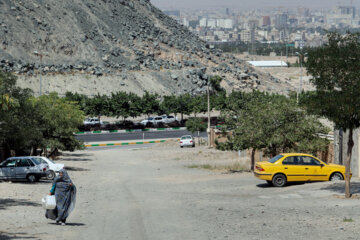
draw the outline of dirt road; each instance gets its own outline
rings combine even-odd
[[[36,184],[10,183],[4,182],[0,183],[0,239],[144,239],[165,240],[172,239],[327,239],[358,239],[360,216],[360,200],[356,199],[345,200],[333,195],[342,195],[343,183],[312,183],[291,185],[284,188],[273,188],[256,179],[249,173],[228,174],[184,167],[196,163],[217,163],[235,161],[227,158],[234,155],[224,155],[224,159],[218,158],[212,159],[217,153],[204,148],[195,148],[181,149],[176,146],[167,145],[141,149],[112,148],[98,151],[90,150],[73,153],[67,153],[58,161],[65,163],[74,182],[78,189],[77,207],[69,218],[67,226],[59,226],[44,218],[44,212],[39,201],[50,189],[52,183],[44,181]],[[354,182],[352,192],[359,193],[360,182]]]

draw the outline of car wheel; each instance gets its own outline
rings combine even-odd
[[[47,179],[52,180],[56,177],[54,176],[56,176],[54,171],[50,170],[49,170],[47,174]]]
[[[31,183],[37,182],[36,181],[37,179],[35,175],[31,174],[27,176],[27,180]]]
[[[267,184],[271,186],[273,186],[273,185],[272,181],[268,180],[266,180]]]
[[[286,185],[287,181],[286,176],[282,174],[278,174],[274,176],[272,182],[272,184],[276,187],[282,187]]]
[[[336,172],[332,174],[330,178],[330,182],[331,181],[343,180],[343,177],[341,173],[337,172]]]
[[[194,148],[195,146],[195,144],[191,146]]]

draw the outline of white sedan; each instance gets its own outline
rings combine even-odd
[[[185,135],[181,137],[180,142],[180,147],[183,148],[184,146],[188,146],[195,147],[195,142],[192,136],[190,135]]]
[[[47,178],[52,180],[53,179],[54,179],[57,174],[58,174],[60,170],[64,168],[64,164],[60,163],[56,163],[53,161],[45,157],[40,156],[34,157],[32,158],[36,158],[40,163],[44,163],[48,164],[49,168],[49,170],[47,172]]]

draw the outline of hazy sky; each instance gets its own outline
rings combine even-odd
[[[276,8],[280,6],[287,8],[294,7],[324,8],[332,8],[340,4],[343,5],[350,5],[351,0],[249,0],[187,0],[150,0],[154,5],[160,8],[165,8],[170,9],[183,8],[190,9],[192,8],[201,9],[217,7],[236,7],[237,9],[244,8],[242,9],[265,8]],[[360,0],[353,0],[355,6],[360,6]]]

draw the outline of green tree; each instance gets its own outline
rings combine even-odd
[[[120,91],[121,92],[112,93],[110,98],[109,99],[109,115],[118,118],[121,116],[125,120],[130,114],[129,110],[130,108],[130,101],[129,96],[126,92]]]
[[[97,116],[99,119],[100,121],[101,116],[106,116],[110,115],[110,104],[109,97],[105,95],[102,95],[98,94],[92,98],[88,98],[86,102],[86,106],[85,111],[87,115],[92,116]]]
[[[323,47],[308,50],[308,58],[305,64],[309,74],[313,76],[311,81],[316,87],[316,92],[313,94],[309,94],[304,98],[309,111],[325,117],[334,122],[337,128],[341,128],[347,131],[349,136],[346,161],[345,192],[346,197],[350,197],[350,166],[352,155],[352,150],[354,145],[353,136],[353,131],[360,126],[360,37],[360,33],[348,33],[344,35],[337,33],[328,33],[328,42]]]
[[[147,91],[146,90],[142,98],[142,113],[147,115],[149,118],[151,114],[160,112],[160,96],[156,93],[152,94]]]
[[[134,118],[140,116],[142,113],[142,98],[137,95],[133,93],[129,93],[129,101],[130,105],[128,110],[129,114],[129,116]]]
[[[198,143],[200,146],[200,138],[199,133],[205,131],[207,127],[205,123],[199,118],[190,118],[186,123],[187,130],[188,130],[193,133],[197,132],[198,138]]]
[[[177,113],[181,112],[180,111],[180,107],[178,102],[178,98],[174,95],[169,95],[171,96],[164,96],[163,100],[160,105],[161,110],[165,113],[168,114],[173,113],[175,116],[176,118]]]
[[[188,93],[184,94],[183,94],[177,97],[178,107],[179,105],[179,110],[178,110],[181,115],[181,121],[183,121],[183,114],[188,115],[192,112],[190,102],[191,104],[192,99],[192,96]]]
[[[329,129],[323,127],[317,119],[311,116],[306,115],[306,112],[298,108],[295,101],[284,96],[278,95],[273,95],[255,91],[250,93],[233,92],[227,99],[227,109],[221,114],[224,116],[227,128],[232,130],[232,135],[227,143],[219,146],[226,149],[235,150],[239,150],[252,149],[251,156],[251,169],[254,169],[256,150],[264,150],[267,155],[273,156],[283,152],[308,152],[315,153],[321,150],[325,150],[329,143],[326,139],[319,138],[318,133],[328,133]]]
[[[86,106],[88,99],[88,97],[86,95],[77,93],[67,92],[65,94],[65,99],[69,102],[74,102],[78,104],[81,110],[85,112],[86,110]]]
[[[189,108],[190,108],[192,113],[193,113],[195,118],[198,113],[205,113],[207,110],[207,95],[195,95],[197,96],[192,96],[190,101],[189,104]]]
[[[73,133],[77,131],[77,127],[81,125],[84,118],[84,114],[75,103],[67,102],[65,98],[60,98],[55,92],[48,95],[43,95],[37,98],[33,97],[31,100],[32,105],[36,112],[37,117],[39,118],[38,122],[38,126],[42,133],[42,141],[39,143],[43,149],[50,148],[54,153],[58,150],[68,150],[72,151],[76,149],[82,149],[82,144],[77,140],[76,140]]]

